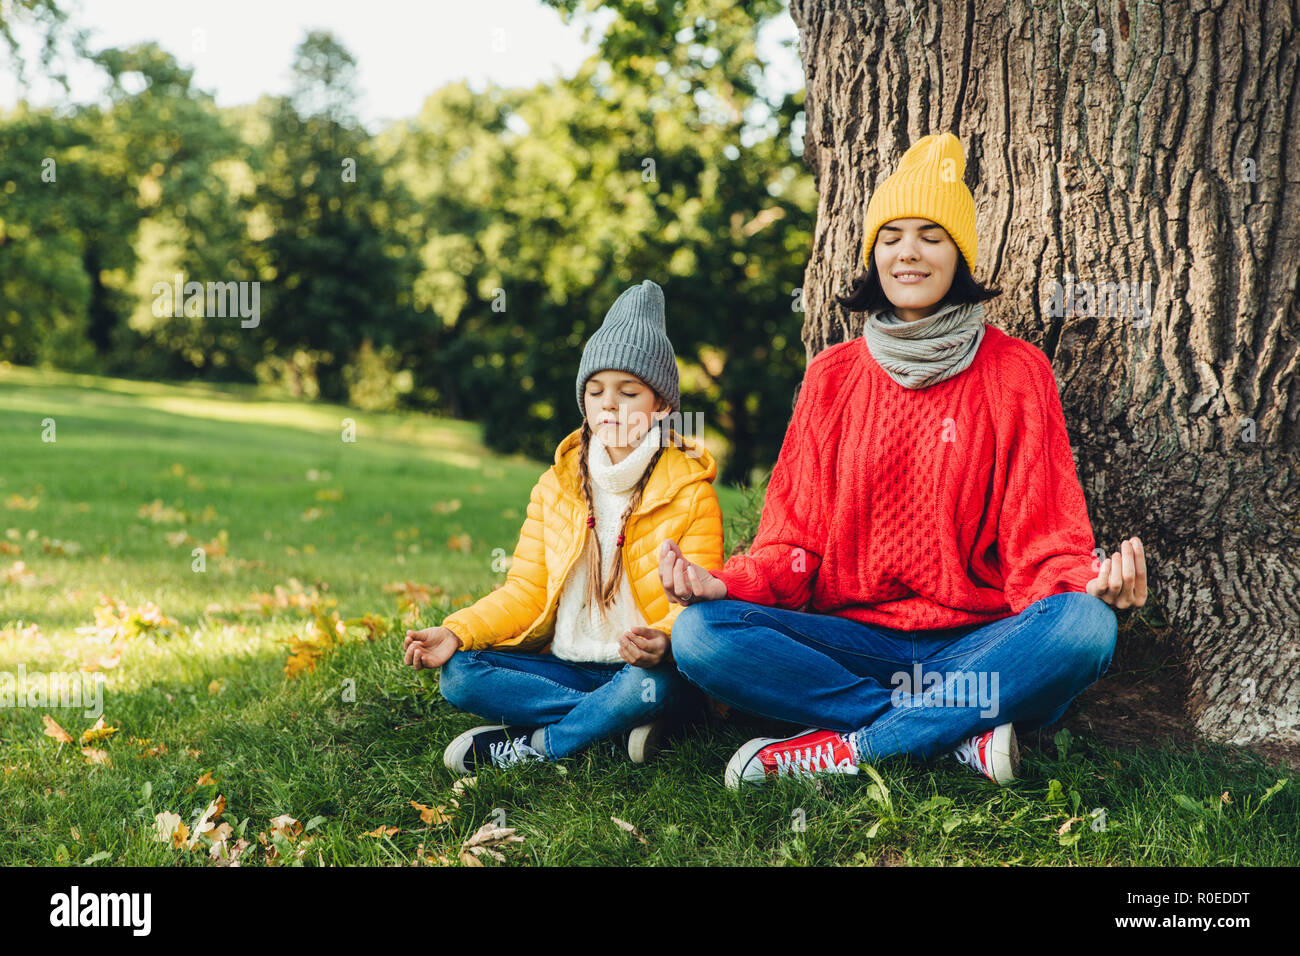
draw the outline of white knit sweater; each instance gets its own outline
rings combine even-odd
[[[572,661],[618,663],[623,662],[618,650],[618,638],[632,626],[648,623],[636,604],[627,575],[626,564],[614,599],[602,621],[598,607],[586,605],[587,571],[587,549],[595,545],[588,535],[585,548],[573,566],[561,592],[551,652],[558,657]],[[608,580],[613,568],[621,517],[632,495],[632,491],[659,446],[660,426],[654,425],[639,445],[618,464],[613,463],[603,442],[593,433],[588,458],[596,520],[594,531],[600,538],[603,580]]]

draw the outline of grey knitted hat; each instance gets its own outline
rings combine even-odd
[[[602,325],[586,342],[576,382],[577,402],[581,413],[586,416],[583,394],[588,378],[605,369],[626,371],[639,377],[669,403],[673,412],[680,411],[678,370],[674,350],[666,334],[664,296],[661,287],[650,279],[625,290],[607,312]]]

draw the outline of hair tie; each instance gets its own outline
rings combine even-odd
[[[617,547],[622,547],[624,542],[624,534],[620,533],[617,540]]]
[[[587,527],[594,528],[595,524],[595,519],[594,515],[588,515],[586,522]]]

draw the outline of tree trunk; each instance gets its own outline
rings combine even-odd
[[[861,271],[862,224],[869,195],[914,140],[930,132],[954,131],[967,153],[966,181],[975,195],[979,248],[975,277],[1005,293],[988,304],[987,321],[1042,348],[1053,364],[1098,545],[1109,553],[1133,533],[1146,544],[1151,598],[1179,633],[1189,686],[1187,714],[1207,737],[1224,742],[1300,745],[1300,421],[1297,279],[1300,274],[1300,94],[1296,6],[1280,0],[1171,3],[1099,0],[1093,4],[945,0],[929,4],[792,0],[807,84],[805,159],[817,180],[821,203],[804,289],[807,357],[860,332],[863,315],[844,311],[831,297]],[[1117,297],[1088,303],[1086,283],[1121,283],[1149,300],[1149,313]]]

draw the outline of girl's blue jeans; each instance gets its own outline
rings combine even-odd
[[[609,664],[572,662],[549,654],[484,650],[456,652],[441,668],[440,692],[455,708],[504,724],[523,727],[544,726],[544,754],[552,759],[568,756],[603,738],[631,730],[675,708],[692,690],[678,674],[671,660],[650,669],[621,663]]]
[[[677,668],[686,679],[719,700],[749,712],[810,727],[854,734],[863,761],[901,754],[927,758],[950,749],[963,740],[1010,721],[1022,731],[1052,724],[1063,715],[1072,700],[1109,669],[1117,633],[1116,613],[1104,601],[1083,592],[1072,592],[1048,596],[1015,615],[988,624],[938,631],[906,631],[864,624],[834,615],[807,613],[727,599],[689,605],[675,621],[671,639]]]

